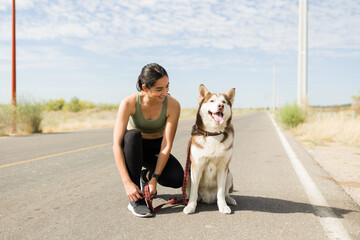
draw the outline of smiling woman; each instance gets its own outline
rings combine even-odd
[[[138,92],[129,96],[122,101],[120,105],[115,125],[113,137],[113,149],[114,157],[124,185],[128,197],[130,201],[128,208],[135,216],[142,217],[148,217],[153,215],[146,205],[143,192],[145,184],[149,184],[150,195],[156,194],[157,183],[167,187],[178,188],[182,186],[183,180],[183,170],[181,165],[175,157],[170,154],[177,127],[180,114],[180,105],[177,100],[168,94],[169,88],[169,82],[168,75],[165,69],[156,63],[145,65],[142,70],[137,82],[137,88]],[[144,171],[141,167],[145,167]]]

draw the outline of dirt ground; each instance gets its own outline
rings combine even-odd
[[[349,195],[353,198],[356,203],[360,205],[360,148],[351,147],[333,143],[328,143],[319,145],[315,145],[311,143],[306,142],[302,142],[302,144],[319,164],[331,175],[332,179],[328,180],[334,181],[340,185],[345,191]]]

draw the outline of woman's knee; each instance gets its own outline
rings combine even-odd
[[[183,171],[179,171],[179,173],[178,173],[176,178],[174,178],[173,183],[173,188],[178,188],[182,187],[183,183],[183,179],[184,173]]]
[[[142,136],[140,131],[136,130],[129,130],[125,132],[122,144],[122,148],[124,153],[125,159],[127,162],[130,161],[141,161],[142,163]],[[133,159],[135,158],[136,160]]]
[[[158,182],[162,185],[174,188],[180,188],[183,184],[183,179],[184,173],[183,169],[180,164],[175,164],[177,165],[173,166],[169,169],[170,168],[165,169],[165,175],[162,183],[160,182]]]
[[[124,144],[140,144],[142,140],[142,135],[140,131],[135,129],[131,129],[133,130],[127,130],[124,135]]]
[[[124,137],[129,139],[140,140],[142,139],[142,135],[140,131],[136,129],[131,129],[133,130],[127,130],[125,133]]]

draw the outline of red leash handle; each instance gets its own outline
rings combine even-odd
[[[166,202],[160,205],[155,208],[153,208],[152,203],[153,199],[157,196],[156,195],[150,196],[150,191],[148,183],[144,186],[145,197],[149,208],[152,212],[156,212],[161,209],[164,205],[171,204],[176,204],[184,202],[185,206],[186,206],[188,202],[186,198],[186,191],[190,168],[191,163],[190,158],[191,138],[188,145],[188,146],[186,163],[183,180],[182,193],[182,198],[183,199],[179,200],[175,197],[170,199]]]
[[[170,199],[166,202],[154,208],[153,208],[152,204],[152,200],[156,197],[156,194],[151,196],[150,197],[150,192],[148,182],[144,187],[145,197],[149,208],[152,212],[156,212],[161,209],[164,205],[171,204],[175,204],[182,203],[183,201],[183,199],[179,200],[175,197]]]
[[[155,197],[157,195],[150,196],[149,184],[147,183],[144,187],[145,197],[149,208],[153,213],[154,211],[152,204],[152,201]]]

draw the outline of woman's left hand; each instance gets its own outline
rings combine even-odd
[[[149,182],[149,186],[150,196],[155,195],[157,192],[156,187],[157,189],[157,180],[154,178],[152,178]]]

